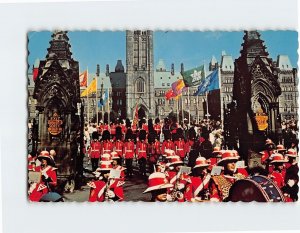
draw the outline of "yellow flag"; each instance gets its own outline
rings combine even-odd
[[[94,79],[93,80],[87,88],[81,93],[81,97],[84,97],[92,93],[95,93],[97,89],[97,81],[98,80]]]

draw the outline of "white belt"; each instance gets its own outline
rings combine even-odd
[[[126,152],[132,152],[132,150],[126,150]]]
[[[123,151],[121,150],[115,150],[118,151]]]
[[[180,148],[179,148],[176,150],[185,150]]]
[[[138,152],[145,152],[147,151],[141,150]]]

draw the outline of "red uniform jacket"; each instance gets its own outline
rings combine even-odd
[[[110,126],[110,131],[111,135],[115,135],[116,133],[116,124],[115,126],[114,124]]]
[[[32,184],[29,191],[29,200],[31,201],[38,202],[41,198],[44,195],[50,191],[48,187],[46,182],[41,180],[41,182]],[[57,185],[57,181],[56,168],[49,166],[45,167],[47,168],[42,169],[39,167],[36,168],[36,169],[41,171],[42,175],[44,173],[46,173],[48,177],[48,184],[50,188],[53,187],[55,187]]]
[[[122,141],[118,140],[114,143],[115,152],[116,151],[119,157],[123,157],[123,151],[124,143]]]
[[[102,144],[102,154],[110,154],[112,152],[113,148],[113,143],[110,141],[103,141]]]
[[[174,146],[175,144],[176,152],[175,150],[176,155],[180,156],[183,159],[185,157],[186,153],[186,144],[184,140],[177,140],[176,142],[175,140]]]
[[[167,149],[174,150],[175,146],[174,148],[174,143],[173,142],[169,140],[165,140],[162,144],[162,153],[165,154],[165,149]]]
[[[154,144],[155,153],[156,155],[160,155],[161,153],[161,146],[160,141],[155,141]]]
[[[136,146],[136,152],[138,159],[145,158],[147,158],[147,148],[148,146],[146,142],[139,141]]]
[[[161,125],[159,124],[155,124],[154,127],[154,129],[158,136],[161,132]]]
[[[235,181],[237,179],[231,178],[229,178],[223,175],[218,175],[220,176],[215,176],[212,178],[212,182],[210,184],[210,200],[217,201],[222,201],[226,198],[228,197],[230,188]],[[218,180],[222,181],[220,182],[216,181]]]
[[[275,170],[270,174],[270,177],[280,189],[285,185],[284,180],[284,172],[279,172]]]
[[[142,127],[142,129],[146,131],[147,134],[148,132],[148,125],[147,124],[143,124]]]
[[[100,154],[102,149],[101,143],[98,141],[92,141],[89,149],[89,154],[90,158],[100,158]]]
[[[270,151],[269,153],[266,149],[265,152],[264,150],[261,158],[261,162],[262,164],[266,163],[266,160],[269,159],[270,155],[274,152]]]
[[[191,185],[192,189],[192,197],[194,198],[198,198],[201,200],[209,200],[209,183],[211,179],[211,177],[210,175],[206,175],[203,179],[199,177],[191,177],[191,181],[192,181]]]
[[[131,140],[130,142],[125,142],[124,145],[124,155],[125,159],[132,159],[134,156],[134,144]]]

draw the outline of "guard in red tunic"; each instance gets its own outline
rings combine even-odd
[[[176,139],[174,143],[175,149],[175,151],[176,155],[180,156],[181,159],[184,160],[186,153],[186,142],[184,141],[183,134],[183,130],[180,128],[178,128],[177,131],[176,137],[175,137]]]
[[[122,140],[122,134],[121,129],[122,128],[118,127],[116,129],[116,140],[114,144],[114,150],[117,154],[117,155],[120,159],[120,164],[122,164],[122,161],[124,153],[124,142]]]
[[[298,157],[296,150],[292,149],[289,149],[286,154],[286,155],[288,159],[288,163],[285,164],[286,169],[285,180],[285,187],[283,187],[283,191],[285,196],[286,196],[292,201],[297,201],[298,199],[299,185],[298,187],[299,177],[299,169],[297,161],[297,157]]]
[[[172,121],[170,125],[170,131],[172,140],[174,140],[176,136],[178,125],[176,117],[174,117],[173,116]]]
[[[162,144],[162,154],[165,154],[165,150],[167,149],[174,150],[175,148],[173,141],[171,141],[171,137],[170,132],[169,134],[166,130],[165,135],[165,139],[163,143]]]
[[[235,163],[238,161],[239,157],[232,151],[228,150],[223,153],[222,152],[222,156],[221,160],[216,164],[219,166],[223,166],[223,173],[219,175],[212,176],[212,180],[210,184],[210,200],[213,201],[217,201],[219,202],[223,201],[227,201],[228,195],[229,195],[229,191],[234,182],[238,179],[244,179],[245,177],[240,174],[235,174],[236,169],[235,168]]]
[[[108,130],[106,130],[103,132],[102,139],[102,154],[110,154],[113,150],[113,144],[110,139],[110,134]]]
[[[116,135],[116,126],[114,122],[112,122],[110,126],[110,130],[111,138],[114,139]]]
[[[94,202],[99,201],[97,202],[112,201],[122,201],[124,198],[123,190],[122,186],[125,182],[115,179],[113,179],[109,178],[109,174],[112,168],[112,166],[111,162],[104,161],[106,162],[101,162],[100,168],[98,168],[94,174],[95,174],[96,179],[92,181],[87,184],[91,189],[90,188],[89,202]]]
[[[28,192],[29,194],[29,200],[35,202],[39,202],[43,195],[44,195],[53,190],[57,185],[57,177],[56,170],[58,169],[49,165],[53,163],[48,151],[42,151],[38,157],[38,160],[42,161],[41,162],[41,167],[37,167],[35,171],[40,171],[41,175],[41,179],[40,182],[30,184],[30,187]]]
[[[154,129],[156,133],[157,136],[159,137],[161,133],[161,127],[159,118],[156,118],[155,120]]]
[[[132,177],[133,173],[133,169],[132,165],[134,156],[134,144],[132,140],[133,135],[132,134],[132,130],[130,129],[128,129],[125,136],[124,150],[124,154],[125,162],[127,170],[127,175],[128,177]]]
[[[193,169],[193,175],[191,178],[192,184],[191,182],[192,192],[192,197],[189,201],[196,202],[208,201],[210,198],[209,184],[211,179],[211,175],[208,173],[208,169],[207,169],[210,165],[207,160],[203,157],[198,157],[196,160],[196,164]]]
[[[146,177],[146,169],[147,159],[148,143],[144,140],[146,140],[146,132],[145,130],[141,130],[139,134],[139,140],[136,145],[136,155],[138,160],[140,173],[142,176]]]
[[[191,180],[189,175],[187,174],[179,174],[180,168],[183,164],[183,163],[179,156],[175,155],[176,156],[169,156],[168,159],[169,160],[168,167],[167,171],[165,173],[169,183],[173,185],[173,188],[169,189],[168,192],[169,196],[168,200],[171,201],[175,201],[182,202],[190,200],[192,196],[192,192],[190,184],[191,184]]]
[[[277,185],[281,190],[285,185],[285,181],[284,183],[285,177],[284,163],[286,163],[289,161],[285,159],[283,155],[278,153],[273,153],[270,158],[271,160],[271,162],[270,163],[275,166],[274,167],[272,172],[269,176]]]
[[[98,134],[97,132],[93,132],[92,135],[92,139],[93,139],[90,146],[88,153],[91,161],[92,166],[92,170],[95,171],[98,167],[98,166],[100,155],[102,148],[101,144],[98,140]]]
[[[268,166],[269,162],[269,157],[270,157],[272,153],[273,155],[273,150],[275,150],[275,144],[271,141],[273,140],[267,139],[265,143],[265,150],[259,153],[261,153],[262,154],[261,161],[262,164],[267,164]]]

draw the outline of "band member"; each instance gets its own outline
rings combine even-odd
[[[124,152],[123,150],[124,144],[122,140],[121,141],[122,137],[122,132],[120,127],[117,127],[116,130],[116,142],[114,144],[114,151],[117,152],[117,156],[119,157],[121,161],[120,160],[120,164],[122,164],[122,160]]]
[[[41,178],[39,183],[34,183],[30,185],[29,192],[29,200],[35,202],[40,201],[43,195],[44,195],[53,190],[53,188],[57,186],[57,176],[56,172],[57,168],[52,167],[50,164],[54,163],[53,162],[50,156],[48,151],[42,151],[38,157],[38,160],[42,161],[41,162],[41,167],[36,169],[41,172]]]
[[[270,158],[271,160],[271,162],[270,163],[275,166],[274,167],[272,172],[269,176],[277,185],[281,190],[285,184],[284,182],[285,178],[284,162],[285,163],[287,163],[289,161],[285,159],[283,155],[278,153],[273,153]]]
[[[171,136],[169,132],[166,131],[165,134],[165,139],[163,143],[162,144],[162,154],[165,154],[165,150],[167,149],[174,150],[175,148],[174,144],[171,140]]]
[[[133,162],[134,154],[134,144],[132,140],[133,135],[132,134],[132,130],[130,129],[128,129],[125,136],[124,150],[124,154],[125,162],[127,170],[127,175],[128,177],[132,177],[133,173],[132,162]]]
[[[169,183],[173,185],[173,188],[168,190],[169,195],[170,193],[170,197],[169,201],[175,201],[182,202],[190,200],[192,196],[192,191],[190,186],[191,180],[189,175],[184,173],[179,173],[180,169],[180,168],[183,164],[183,163],[179,156],[175,155],[176,156],[170,156],[166,158],[169,160],[167,171],[165,172],[166,176],[169,181]]]
[[[152,198],[151,196],[151,201],[154,202],[156,201],[163,202],[167,201],[167,189],[168,189],[174,186],[168,182],[164,173],[159,172],[155,172],[150,175],[148,179],[148,188],[142,193],[147,193],[151,192]]]
[[[236,154],[229,150],[227,150],[222,154],[222,158],[221,159],[217,164],[219,166],[223,166],[223,174],[217,175],[212,177],[212,181],[210,185],[210,193],[211,197],[210,200],[213,201],[227,201],[227,196],[228,198],[230,188],[234,182],[238,179],[242,179],[245,177],[239,174],[234,174],[236,169],[235,168],[235,164],[238,160],[240,158]]]
[[[170,131],[172,140],[176,139],[175,138],[176,133],[177,131],[178,125],[176,117],[174,117],[173,116],[172,121],[170,125]]]
[[[285,146],[280,144],[276,146],[276,150],[278,154],[279,153],[283,155],[285,155],[286,149],[287,148],[283,147]]]
[[[93,132],[92,135],[92,139],[93,139],[90,146],[88,153],[91,161],[92,167],[92,171],[95,171],[97,169],[99,161],[100,155],[102,148],[101,144],[98,140],[98,134],[97,132]]]
[[[196,160],[196,164],[193,169],[193,176],[191,177],[192,185],[191,183],[192,189],[192,196],[191,201],[195,202],[200,201],[208,201],[210,198],[209,185],[210,179],[211,181],[211,176],[208,172],[208,168],[210,165],[207,160],[203,157],[198,157]]]
[[[284,188],[283,187],[283,192],[288,195],[289,199],[290,197],[292,201],[297,201],[298,199],[298,194],[299,188],[298,184],[299,180],[299,175],[298,177],[299,169],[298,164],[296,159],[297,159],[298,156],[296,150],[293,149],[289,149],[286,154],[286,155],[288,159],[288,163],[284,164],[286,165],[285,184],[286,184]]]
[[[157,152],[155,144],[155,141],[157,141],[157,137],[156,133],[152,131],[153,132],[149,132],[148,141],[148,153],[147,153],[149,157],[148,161],[149,167],[149,172],[152,173],[154,172],[154,167],[158,160],[159,153],[158,155]]]
[[[223,151],[219,149],[221,148],[219,147],[214,147],[211,158],[208,159],[209,165],[210,163],[209,170],[211,171],[213,166],[215,166],[221,158],[222,156]]]
[[[159,118],[156,118],[155,120],[154,129],[156,133],[157,136],[159,137],[161,133],[161,127]]]
[[[273,142],[271,141],[273,140],[267,139],[265,143],[265,150],[261,152],[260,153],[262,154],[261,161],[262,164],[269,164],[269,158],[273,153],[274,148],[275,150],[275,146]]]
[[[111,136],[108,130],[104,130],[102,137],[102,154],[110,154],[112,152],[113,148],[113,144],[110,139],[110,135]]]
[[[176,139],[174,143],[175,149],[175,151],[176,155],[180,156],[181,159],[184,160],[186,153],[186,144],[184,140],[183,134],[183,130],[180,128],[177,129],[176,137],[174,134],[174,136]]]
[[[139,134],[139,140],[136,145],[136,153],[140,169],[140,173],[142,176],[146,176],[146,171],[147,155],[148,145],[145,140],[146,140],[146,132],[145,130],[141,130]]]

